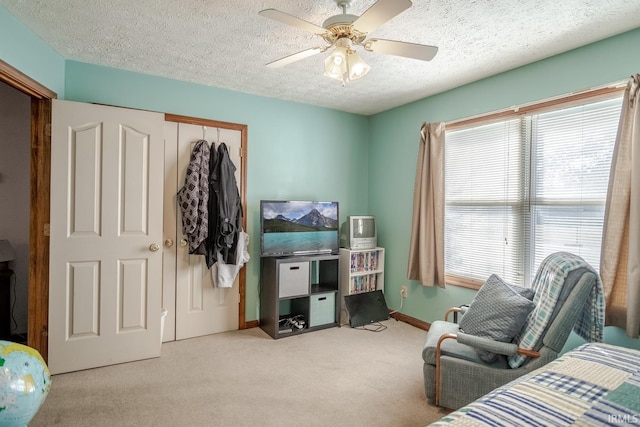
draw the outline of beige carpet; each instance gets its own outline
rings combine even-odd
[[[274,340],[258,328],[237,331],[163,344],[160,358],[53,376],[51,392],[30,426],[352,426],[425,426],[446,414],[429,404],[424,397],[421,352],[426,332],[402,322],[389,320],[382,323],[388,328],[381,332],[370,332],[345,326]]]

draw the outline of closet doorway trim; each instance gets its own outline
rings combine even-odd
[[[241,160],[240,169],[240,187],[239,189],[243,213],[242,224],[244,230],[247,230],[246,220],[247,216],[246,194],[247,156],[248,125],[240,124],[178,115],[172,114],[165,114],[165,121],[204,126],[210,128],[228,129],[241,132],[241,151],[240,156]],[[239,329],[245,329],[258,326],[257,321],[247,322],[246,319],[246,266],[240,269],[238,278],[239,282]]]

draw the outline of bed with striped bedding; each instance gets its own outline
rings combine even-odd
[[[493,391],[472,403],[444,417],[431,426],[567,426],[571,425],[602,426],[640,425],[640,351],[601,343],[587,343],[553,361],[537,370]]]

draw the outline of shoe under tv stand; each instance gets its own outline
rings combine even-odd
[[[261,257],[260,284],[260,326],[267,334],[276,339],[333,327],[339,326],[339,305],[340,258],[338,254],[281,257]]]

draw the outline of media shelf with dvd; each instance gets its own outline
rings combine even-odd
[[[381,247],[374,248],[355,250],[344,248],[340,248],[340,260],[341,282],[342,286],[341,293],[341,298],[344,302],[344,296],[380,291],[384,292],[384,275],[385,249]],[[345,324],[348,320],[348,312],[343,304],[341,312],[342,316],[341,322]]]
[[[338,326],[339,303],[340,257],[336,254],[320,254],[316,255],[280,257],[261,257],[260,286],[260,327],[272,337],[276,339],[332,327]]]

